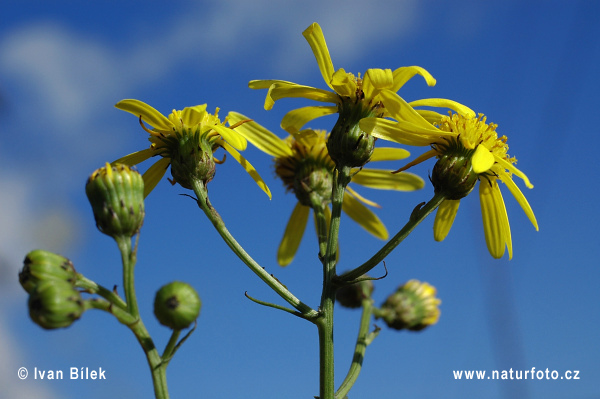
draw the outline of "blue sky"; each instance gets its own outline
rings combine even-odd
[[[41,247],[70,257],[80,273],[106,286],[120,285],[120,263],[115,244],[96,230],[83,187],[89,174],[104,163],[147,146],[146,136],[132,116],[112,107],[119,99],[137,98],[164,112],[207,102],[209,111],[220,106],[222,116],[232,110],[244,113],[283,137],[279,124],[282,114],[307,101],[281,100],[268,112],[262,108],[265,92],[247,89],[249,79],[280,79],[326,88],[302,31],[313,21],[321,24],[335,67],[356,73],[374,67],[424,66],[438,81],[433,89],[416,77],[400,91],[406,100],[433,97],[453,98],[488,116],[508,138],[510,150],[536,187],[525,192],[541,227],[536,233],[510,193],[504,191],[514,242],[514,259],[492,260],[485,247],[478,198],[473,195],[463,200],[454,226],[444,243],[433,242],[431,220],[425,221],[386,261],[390,275],[377,283],[374,296],[378,305],[400,284],[414,277],[437,286],[443,316],[437,325],[419,334],[384,329],[367,351],[363,370],[350,398],[576,398],[600,398],[598,283],[599,279],[597,158],[587,150],[594,145],[598,127],[593,116],[600,84],[594,67],[600,63],[599,3],[594,1],[518,2],[377,1],[376,6],[354,1],[251,2],[231,0],[211,3],[175,2],[169,4],[108,2],[93,6],[65,2],[0,4],[0,319],[0,385],[6,398],[151,397],[151,378],[142,352],[131,333],[106,314],[91,310],[69,329],[47,332],[32,324],[26,313],[26,296],[15,278],[27,251]],[[307,322],[247,301],[243,292],[270,302],[279,299],[229,252],[192,200],[180,195],[186,190],[163,181],[146,200],[147,215],[140,240],[136,281],[143,318],[159,348],[167,343],[169,332],[152,318],[153,292],[171,280],[185,280],[197,289],[204,303],[198,328],[168,367],[171,397],[242,398],[307,398],[318,394],[317,330]],[[318,306],[321,275],[314,232],[308,229],[296,260],[284,270],[275,264],[276,249],[296,199],[274,178],[271,159],[251,147],[244,154],[269,183],[274,198],[270,201],[233,160],[219,166],[209,196],[232,232],[253,257],[311,306]],[[532,369],[579,370],[578,381],[455,381],[452,370],[528,370]],[[392,233],[401,228],[413,207],[433,195],[430,185],[417,193],[401,194],[364,190],[360,192],[383,206],[377,213]],[[364,261],[383,244],[348,220],[342,221],[340,271]],[[359,313],[339,308],[336,312],[336,373],[340,383],[348,368],[358,327]],[[107,381],[46,381],[17,379],[17,368],[66,370],[70,367],[105,368]],[[334,121],[325,117],[310,127],[330,129]],[[431,164],[415,170],[426,180]]]

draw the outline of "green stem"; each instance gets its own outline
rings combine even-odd
[[[316,221],[316,225],[317,235],[319,246],[319,257],[324,258],[326,253],[328,238],[328,232],[327,219],[325,213],[325,209],[320,201],[317,203],[314,202],[312,207],[315,217]]]
[[[134,284],[134,270],[136,261],[134,251],[132,251],[131,237],[119,236],[115,238],[121,254],[123,266],[123,287],[125,294],[125,299],[127,304],[127,308],[130,314],[135,317],[139,317],[139,312]]]
[[[332,193],[332,213],[325,256],[323,258],[323,287],[320,306],[321,317],[317,324],[319,336],[320,370],[320,399],[334,399],[335,392],[334,377],[334,357],[333,334],[334,308],[336,291],[336,287],[333,283],[336,275],[336,265],[339,231],[340,221],[345,188],[351,179],[349,166],[334,170],[334,177]]]
[[[156,399],[168,399],[169,395],[167,386],[166,373],[166,368],[169,362],[163,362],[148,331],[145,326],[140,317],[134,283],[134,270],[136,262],[136,251],[132,247],[131,237],[116,237],[115,239],[121,253],[123,268],[123,286],[128,312],[135,321],[128,326],[136,337],[145,353],[151,372]]]
[[[225,242],[236,255],[260,278],[273,290],[308,319],[314,320],[319,316],[318,312],[298,299],[282,284],[277,279],[271,275],[256,262],[241,246],[229,232],[220,216],[210,203],[208,199],[208,194],[205,184],[201,180],[195,179],[191,182],[194,191],[198,198],[197,203],[212,223]]]
[[[77,275],[76,287],[81,288],[92,294],[97,294],[108,301],[112,304],[117,306],[125,310],[127,309],[127,305],[115,292],[104,287],[87,278],[80,274]]]
[[[435,194],[433,198],[422,207],[415,208],[409,220],[403,228],[389,241],[370,259],[362,265],[337,277],[337,282],[341,284],[347,284],[366,274],[378,264],[408,236],[413,230],[417,226],[445,200],[444,196],[440,194]]]
[[[173,330],[172,334],[168,343],[164,351],[162,356],[162,360],[164,363],[168,363],[172,357],[174,353],[181,330]]]
[[[371,334],[368,333],[373,307],[372,300],[369,298],[362,301],[362,308],[363,308],[358,335],[356,343],[355,350],[351,366],[345,379],[336,393],[336,398],[344,398],[350,390],[356,381],[362,368],[362,365],[367,346],[368,346],[378,333],[378,330]]]

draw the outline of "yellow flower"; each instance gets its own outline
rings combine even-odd
[[[341,68],[335,71],[321,28],[317,23],[313,23],[303,33],[313,52],[323,78],[331,91],[280,80],[255,80],[248,82],[251,89],[269,89],[263,107],[267,110],[271,109],[276,101],[282,98],[299,97],[320,102],[335,104],[331,106],[310,106],[292,110],[283,117],[280,127],[292,134],[299,132],[306,124],[316,118],[335,113],[340,113],[339,121],[332,130],[328,145],[329,154],[338,166],[360,167],[368,161],[373,149],[374,139],[358,129],[357,122],[362,118],[370,116],[384,117],[388,115],[379,95],[380,91],[385,90],[396,92],[409,80],[417,74],[421,75],[431,87],[436,83],[435,79],[423,68],[416,66],[402,67],[395,70],[387,69],[368,69],[364,75],[355,76]]]
[[[486,118],[482,114],[478,116],[469,108],[449,100],[439,99],[427,99],[407,103],[394,93],[387,91],[380,93],[391,115],[396,121],[371,118],[363,119],[360,123],[361,128],[375,136],[403,144],[417,146],[429,146],[433,148],[398,170],[402,171],[433,157],[438,159],[432,178],[436,192],[440,192],[446,197],[437,210],[434,226],[434,238],[438,241],[442,241],[450,230],[458,209],[460,199],[468,193],[479,179],[479,192],[486,243],[490,254],[496,258],[501,258],[508,247],[509,258],[512,258],[512,241],[508,217],[498,181],[503,182],[522,208],[537,231],[538,224],[530,205],[521,191],[513,180],[513,175],[520,177],[528,188],[534,188],[526,175],[515,167],[516,159],[507,154],[508,149],[506,136],[498,137],[496,132],[497,124],[486,124]],[[455,187],[448,187],[448,182],[457,180],[446,179],[448,175],[459,170],[459,166],[465,168],[465,180],[457,183]],[[450,108],[457,113],[446,116],[430,110],[414,110],[417,106],[440,107]],[[468,180],[472,180],[471,187],[458,187]],[[436,167],[439,171],[438,187],[436,187]],[[452,178],[456,179],[456,173]]]
[[[323,207],[326,217],[330,217],[328,206],[331,200],[332,178],[335,166],[328,153],[326,143],[328,135],[323,131],[305,130],[283,140],[254,121],[238,126],[237,131],[260,150],[274,157],[276,174],[283,182],[288,191],[293,191],[298,200],[290,218],[278,250],[278,263],[284,267],[292,261],[302,239],[310,211],[313,206]],[[355,169],[351,182],[370,188],[387,190],[410,191],[422,188],[424,184],[422,178],[409,173],[392,174],[390,170],[368,169]],[[379,218],[363,204],[378,207],[376,203],[366,199],[350,187],[347,187],[342,206],[343,211],[367,231],[377,237],[384,240],[388,238],[388,232]],[[398,148],[376,148],[371,161],[399,160],[409,156],[408,151]],[[246,120],[245,116],[231,111],[228,116],[231,123]]]
[[[213,158],[213,152],[221,147],[238,161],[267,195],[271,198],[270,190],[251,164],[237,152],[245,149],[247,145],[246,139],[234,130],[235,125],[225,126],[226,119],[223,123],[218,119],[218,107],[213,115],[206,111],[206,104],[175,110],[167,117],[149,105],[141,101],[133,99],[126,99],[117,103],[115,107],[133,114],[138,117],[143,129],[150,134],[150,148],[130,154],[113,162],[132,166],[158,155],[162,157],[147,170],[143,176],[145,186],[144,197],[150,193],[162,178],[170,164],[174,179],[173,184],[178,183],[186,188],[190,188],[186,182],[189,177],[185,174],[202,174],[201,178],[206,182],[210,181],[214,174],[214,163],[223,163]],[[152,130],[145,127],[143,121],[152,126]],[[187,150],[182,154],[183,145],[192,150]],[[193,151],[196,158],[188,159]],[[240,125],[247,121],[239,121]]]

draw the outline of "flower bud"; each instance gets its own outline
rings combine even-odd
[[[354,284],[344,286],[337,291],[336,296],[336,300],[341,306],[349,308],[357,308],[361,306],[364,299],[370,298],[374,290],[374,286],[371,280],[364,280]]]
[[[475,150],[465,149],[459,141],[452,141],[445,145],[438,145],[438,150],[442,153],[435,165],[432,172],[431,179],[435,193],[443,193],[448,200],[459,200],[467,196],[473,189],[478,179],[478,174],[473,171],[472,161],[471,160]]]
[[[335,162],[338,167],[346,166],[351,167],[362,167],[368,162],[374,150],[375,137],[361,130],[359,126],[359,122],[362,118],[376,116],[373,110],[364,108],[361,102],[356,103],[352,102],[344,101],[338,106],[339,117],[330,134],[327,144],[327,148],[330,156]]]
[[[155,297],[154,306],[154,313],[160,323],[175,330],[180,330],[186,328],[197,319],[201,306],[201,301],[197,293],[192,286],[183,282],[175,281],[160,288]]]
[[[216,166],[213,157],[212,145],[205,137],[201,136],[199,131],[192,133],[191,127],[188,134],[178,134],[169,145],[171,157],[171,172],[173,179],[183,187],[187,189],[194,189],[191,182],[195,179],[202,180],[205,184],[212,180],[215,174]]]
[[[37,324],[43,328],[48,329],[53,329],[67,327],[80,317],[84,311],[84,303],[78,290],[73,287],[69,282],[60,280],[45,280],[36,285],[30,295],[28,303],[30,318]]]
[[[388,297],[379,310],[376,318],[383,318],[387,325],[391,328],[399,330],[406,329],[416,331],[421,330],[428,326],[436,323],[439,318],[440,312],[438,306],[442,301],[435,297],[436,289],[427,283],[422,283],[417,280],[411,280],[399,287],[396,292]]]
[[[31,293],[34,289],[41,281],[54,280],[64,281],[74,286],[77,279],[77,274],[71,261],[59,255],[43,250],[34,250],[27,254],[24,260],[24,265],[19,274],[19,281],[26,292]]]
[[[86,193],[92,207],[97,227],[101,232],[114,238],[119,237],[131,237],[138,233],[143,223],[145,213],[144,208],[144,183],[141,175],[135,170],[123,164],[117,164],[112,166],[107,163],[105,167],[95,170],[86,183]]]

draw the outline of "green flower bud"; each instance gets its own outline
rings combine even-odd
[[[180,330],[186,328],[197,319],[201,306],[201,301],[197,293],[192,286],[183,282],[175,281],[160,288],[155,297],[154,306],[154,313],[160,323],[175,330]]]
[[[201,180],[206,184],[212,180],[215,174],[216,168],[215,162],[213,156],[213,148],[211,143],[203,136],[201,136],[199,130],[193,133],[192,128],[188,128],[188,132],[181,134],[176,131],[176,137],[173,137],[167,145],[171,156],[171,172],[173,179],[183,187],[187,189],[194,189],[191,182],[195,179]]]
[[[40,282],[31,292],[28,303],[30,318],[37,324],[43,328],[48,329],[53,329],[67,327],[80,317],[84,311],[84,303],[78,290],[73,287],[73,285],[68,282],[60,280],[46,280]]]
[[[107,163],[105,167],[95,170],[86,183],[86,193],[92,207],[97,227],[101,232],[114,238],[119,237],[131,237],[138,233],[143,223],[145,213],[144,208],[144,183],[141,175],[135,170],[125,165],[119,164],[111,166]]]
[[[435,297],[436,293],[436,288],[426,283],[422,283],[417,280],[411,280],[399,287],[396,292],[388,297],[376,314],[376,318],[382,318],[390,328],[399,330],[406,329],[416,331],[421,330],[428,326],[436,323],[439,319],[440,311],[438,307],[442,301]]]
[[[332,184],[332,175],[330,170],[317,164],[311,164],[311,162],[305,162],[303,166],[297,171],[293,184],[293,190],[299,202],[303,205],[312,207],[315,206],[323,207],[327,205],[331,202]]]
[[[344,307],[351,308],[357,308],[361,306],[364,299],[370,298],[374,290],[374,286],[371,280],[365,280],[355,284],[344,286],[337,291],[336,295],[336,299],[338,303]]]
[[[362,118],[377,116],[377,109],[364,108],[362,102],[355,103],[348,101],[344,101],[338,106],[339,118],[332,130],[327,143],[327,148],[330,156],[335,162],[338,167],[346,166],[351,167],[362,167],[368,162],[374,150],[374,145],[376,138],[360,129],[359,122]]]
[[[41,281],[52,280],[58,280],[67,282],[74,286],[77,279],[77,274],[71,261],[59,255],[43,250],[34,250],[27,254],[24,260],[24,265],[19,274],[19,281],[26,292],[31,293],[34,289]]]
[[[453,200],[458,200],[467,196],[473,189],[478,179],[478,174],[473,171],[471,159],[475,151],[467,149],[457,140],[450,140],[447,145],[440,144],[436,147],[441,154],[432,171],[431,179],[435,193],[441,193],[445,195],[446,199]]]

